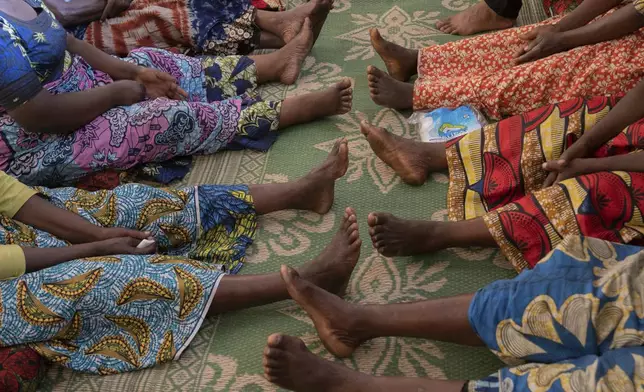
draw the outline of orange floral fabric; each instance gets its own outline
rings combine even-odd
[[[618,40],[578,48],[519,66],[513,66],[514,55],[525,43],[518,36],[539,25],[532,25],[478,36],[472,38],[425,48],[419,52],[418,69],[419,77],[415,84],[414,95],[414,110],[471,105],[477,108],[490,118],[497,119],[526,112],[539,107],[580,97],[623,94],[632,88],[644,75],[644,29]],[[539,24],[544,25],[556,22],[556,18]]]

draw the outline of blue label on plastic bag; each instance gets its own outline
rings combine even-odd
[[[481,127],[476,115],[470,108],[471,107],[463,106],[452,110],[445,108],[437,109],[425,115],[432,118],[435,130],[437,131],[437,137],[441,138],[450,139]]]

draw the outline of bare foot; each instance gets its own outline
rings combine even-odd
[[[413,255],[427,253],[444,248],[441,241],[443,231],[440,229],[443,222],[423,221],[404,220],[387,213],[371,213],[368,217],[369,233],[371,237],[374,248],[381,254],[388,257]]]
[[[335,115],[340,115],[348,113],[352,109],[353,95],[353,90],[351,86],[351,79],[345,78],[331,87],[325,90],[287,98],[282,105],[282,112],[280,116],[280,128],[284,128],[296,124],[306,123],[317,119]]]
[[[311,21],[307,18],[302,26],[301,32],[279,51],[281,64],[275,64],[281,70],[280,75],[280,81],[286,85],[290,85],[294,84],[299,76],[301,70],[302,64],[309,53],[313,45],[314,39]]]
[[[350,356],[360,344],[367,340],[366,334],[358,326],[362,311],[360,307],[349,303],[317,286],[311,282],[300,277],[298,273],[290,267],[282,266],[281,274],[290,295],[307,313],[314,323],[320,338],[326,348],[334,355],[342,358]]]
[[[370,32],[371,41],[372,45],[384,62],[390,76],[399,81],[406,82],[417,72],[418,51],[405,48],[391,42],[384,40],[377,29],[373,28]]]
[[[437,28],[441,31],[448,34],[463,35],[470,35],[487,31],[511,28],[515,24],[513,20],[502,17],[496,14],[483,0],[462,12],[437,22]]]
[[[312,170],[305,176],[296,181],[298,198],[300,201],[299,209],[312,211],[321,214],[326,214],[332,207],[334,200],[334,190],[336,180],[344,176],[348,169],[348,143],[346,139],[342,139],[337,141],[324,162],[320,165]]]
[[[317,39],[328,15],[333,6],[333,0],[312,0],[291,10],[274,14],[279,18],[278,28],[281,32],[281,38],[287,43],[291,41],[300,31],[305,19],[308,18],[311,20],[314,34],[314,41]]]
[[[269,336],[263,357],[263,363],[265,378],[270,382],[286,389],[298,392],[344,392],[357,391],[356,387],[360,385],[364,387],[368,386],[368,380],[373,378],[354,371],[344,366],[324,360],[313,354],[308,350],[301,339],[279,334]]]
[[[445,149],[445,145],[441,143],[425,143],[406,139],[391,133],[384,129],[372,125],[366,121],[362,121],[360,125],[361,131],[366,137],[372,149],[378,157],[392,168],[402,179],[406,183],[412,185],[421,185],[425,183],[429,172],[446,169],[447,165]]]
[[[368,76],[370,95],[373,101],[379,105],[395,109],[411,109],[413,106],[413,94],[414,88],[413,84],[402,82],[395,79],[374,66],[368,66]]]
[[[303,277],[330,292],[338,295],[343,296],[353,271],[359,259],[360,254],[360,250],[362,243],[359,236],[357,219],[354,210],[347,208],[342,220],[341,226],[327,247],[321,253],[318,257],[298,269]]]

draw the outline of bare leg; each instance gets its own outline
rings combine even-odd
[[[258,84],[277,81],[289,85],[294,84],[299,76],[302,64],[312,47],[313,43],[313,32],[311,28],[311,22],[307,19],[304,23],[302,30],[298,35],[281,49],[269,54],[248,56],[256,63],[257,77]]]
[[[263,31],[260,34],[260,38],[259,49],[277,49],[282,48],[285,44],[283,40],[279,37],[271,33]]]
[[[398,81],[407,82],[411,77],[417,73],[418,54],[418,50],[414,50],[408,49],[383,39],[378,30],[374,28],[370,30],[371,43],[374,48],[385,64],[389,75]]]
[[[350,79],[344,79],[328,89],[322,91],[296,96],[286,98],[282,104],[279,121],[279,128],[282,129],[293,125],[311,122],[320,118],[348,113],[352,107],[353,92]]]
[[[459,392],[466,381],[446,381],[418,378],[396,377],[377,377],[357,372],[338,364],[324,360],[311,353],[300,339],[282,335],[276,334],[270,336],[266,347],[264,351],[263,362],[265,376],[267,380],[283,388],[298,392],[447,392]]]
[[[387,213],[372,213],[368,215],[369,232],[374,247],[381,254],[388,257],[413,255],[433,252],[452,247],[469,247],[473,246],[486,247],[497,247],[497,244],[487,228],[483,218],[454,222],[446,222],[411,220],[401,219]]]
[[[302,278],[294,269],[282,265],[281,273],[290,295],[310,316],[324,345],[330,352],[339,357],[348,357],[365,341],[379,337],[390,336],[416,337],[467,345],[477,346],[484,345],[470,325],[468,315],[472,294],[409,303],[382,305],[359,305],[349,303],[336,296],[330,294],[310,281]]]
[[[374,66],[369,66],[367,70],[370,94],[371,98],[376,104],[394,109],[411,109],[413,106],[413,101],[414,85],[410,83],[402,82],[395,79]]]
[[[428,173],[436,171],[447,169],[447,161],[444,143],[427,143],[406,139],[390,133],[386,130],[372,125],[366,121],[362,121],[360,127],[363,134],[366,138],[375,154],[388,165],[399,175],[405,183],[412,185],[421,185],[425,183]]]
[[[333,7],[333,0],[312,0],[291,10],[283,12],[271,12],[258,10],[256,14],[255,23],[262,30],[271,33],[279,37],[286,43],[290,42],[300,31],[305,18],[310,18],[313,28],[315,41],[318,37],[327,17],[329,12]]]
[[[492,30],[497,30],[511,28],[515,22],[514,20],[505,18],[495,13],[483,0],[475,5],[456,15],[439,21],[436,25],[438,29],[447,34],[465,35],[469,35]]]
[[[260,215],[281,210],[290,209],[309,210],[321,214],[328,213],[334,201],[334,193],[335,181],[345,175],[348,168],[348,148],[346,138],[337,142],[325,161],[305,176],[293,182],[278,184],[249,185],[249,189],[254,201],[256,213]]]
[[[359,236],[357,221],[354,210],[348,208],[345,212],[340,228],[330,243],[316,259],[297,269],[301,274],[325,289],[339,295],[343,295],[353,270],[359,258],[361,243]],[[279,273],[262,275],[229,275],[222,278],[208,313],[216,314],[253,307],[288,299],[289,295],[284,282]]]

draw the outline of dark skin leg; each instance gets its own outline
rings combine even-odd
[[[391,336],[414,337],[482,347],[483,343],[469,324],[468,313],[473,294],[409,303],[381,305],[364,305],[352,304],[328,293],[310,281],[303,278],[293,269],[283,265],[281,274],[290,295],[307,313],[311,318],[325,347],[336,356],[344,358],[350,356],[362,343],[378,337]]]
[[[368,217],[369,231],[374,248],[381,254],[388,257],[413,255],[429,253],[453,247],[494,247],[498,246],[481,217],[469,220],[454,222],[447,222],[412,220],[401,219],[387,213],[371,213]]]
[[[378,377],[356,372],[341,365],[324,360],[311,353],[299,338],[276,334],[270,336],[266,347],[264,351],[263,362],[265,376],[267,380],[283,388],[298,392],[388,392],[392,391],[401,392],[460,392],[466,381],[447,381],[418,378],[398,377]]]
[[[375,50],[384,62],[388,73],[394,79],[402,82],[406,82],[417,73],[418,57],[418,50],[408,49],[384,39],[380,34],[379,30],[374,28],[370,30],[370,37],[372,45]]]
[[[280,82],[284,84],[290,85],[294,84],[299,76],[303,62],[313,46],[314,38],[311,21],[306,19],[299,34],[296,36],[287,44],[279,50],[268,54],[248,56],[256,63],[257,77],[257,82],[261,84],[269,82]]]
[[[280,38],[283,42],[288,43],[299,33],[303,23],[307,17],[311,20],[314,34],[314,41],[318,37],[328,15],[333,6],[333,0],[312,0],[291,10],[280,12],[270,12],[261,10],[257,10],[255,19],[255,23],[261,30],[271,33]]]
[[[337,142],[325,161],[305,176],[293,182],[285,183],[250,185],[249,189],[254,201],[256,213],[260,215],[287,209],[307,210],[321,214],[325,214],[330,210],[334,200],[335,181],[345,175],[348,168],[348,148],[346,138]]]
[[[514,20],[503,17],[497,14],[483,1],[482,1],[455,15],[439,21],[436,24],[439,30],[447,34],[464,35],[470,35],[487,31],[511,28],[514,24]]]
[[[285,45],[284,41],[280,37],[273,34],[265,31],[261,31],[260,36],[259,49],[277,49],[281,48]]]
[[[344,139],[337,142],[325,161],[302,178],[292,183],[252,185],[249,188],[254,201],[256,212],[260,215],[287,209],[308,210],[323,214],[329,211],[333,203],[335,181],[345,175],[348,168],[348,142]],[[314,260],[298,269],[302,273],[334,293],[342,293],[358,260],[361,243],[359,237],[357,220],[353,209],[346,209],[341,226],[329,246]],[[288,294],[279,273],[274,274],[227,276],[222,278],[209,312],[213,314],[253,307],[288,299]]]
[[[329,88],[322,91],[296,96],[286,98],[282,104],[279,121],[279,128],[282,129],[293,125],[306,123],[329,116],[348,113],[352,107],[353,92],[350,79],[344,79]]]
[[[413,108],[413,103],[414,85],[410,83],[402,82],[396,79],[374,66],[369,66],[367,70],[368,76],[369,88],[371,99],[378,105],[394,109],[404,110]]]
[[[406,139],[391,133],[382,128],[376,127],[364,120],[360,126],[362,134],[365,136],[375,154],[395,171],[402,179],[406,183],[412,185],[420,185],[424,184],[429,173],[444,170],[448,167],[444,143],[427,143]]]
[[[361,243],[359,236],[357,220],[354,210],[347,207],[340,228],[330,243],[316,259],[298,268],[300,273],[336,295],[343,295],[354,268],[359,258]],[[260,275],[227,275],[222,278],[208,313],[216,314],[258,306],[289,299],[289,295],[284,282],[279,273]]]

